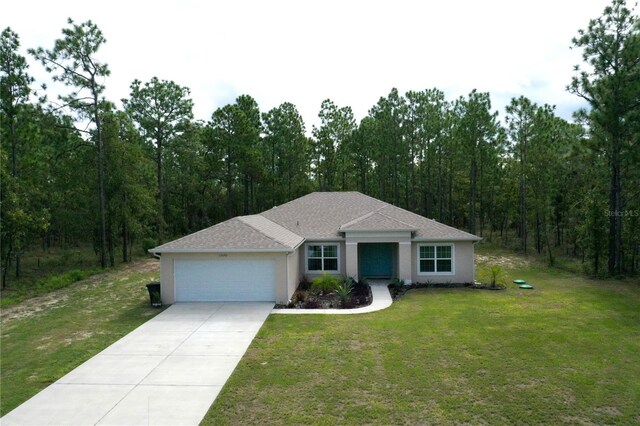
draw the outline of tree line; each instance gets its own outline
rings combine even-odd
[[[133,81],[121,110],[103,96],[109,67],[98,54],[106,38],[93,22],[76,23],[70,19],[51,49],[41,47],[27,50],[67,92],[56,100],[47,99],[47,86],[36,90],[25,58],[19,52],[19,36],[8,27],[0,35],[0,177],[2,286],[20,274],[20,257],[32,248],[92,243],[102,268],[115,263],[116,257],[129,262],[134,245],[149,247],[241,214],[256,213],[314,191],[358,191],[525,252],[544,253],[552,265],[560,253],[581,257],[590,274],[637,274],[640,254],[640,149],[640,23],[622,0],[616,0],[572,40],[575,48],[582,49],[584,62],[568,78],[567,90],[586,100],[590,108],[576,111],[574,123],[560,118],[552,105],[539,105],[524,97],[513,98],[501,117],[492,109],[490,94],[476,91],[452,100],[437,88],[401,93],[394,89],[380,99],[358,123],[350,106],[339,106],[329,99],[320,104],[319,123],[308,131],[295,105],[287,102],[264,112],[250,95],[239,96],[234,103],[218,108],[207,122],[194,119],[189,89],[169,80]]]

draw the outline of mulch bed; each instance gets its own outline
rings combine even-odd
[[[472,284],[469,287],[473,289],[488,290],[505,290],[507,287],[505,285],[499,284],[494,285],[479,283],[480,282],[476,282]]]
[[[507,286],[501,285],[497,285],[494,287],[490,285],[477,282],[472,283],[415,283],[398,287],[389,284],[389,289],[393,300],[397,300],[407,292],[412,289],[423,288],[467,288],[486,290],[505,290]]]
[[[370,305],[372,301],[371,287],[367,284],[362,285],[358,284],[353,286],[350,301],[343,305],[338,296],[335,292],[324,295],[317,294],[309,290],[303,290],[299,289],[292,295],[291,302],[285,305],[279,303],[274,307],[277,309],[350,309],[362,307]]]

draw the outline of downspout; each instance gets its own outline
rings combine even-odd
[[[291,251],[287,253],[286,258],[286,273],[287,293],[287,305],[291,300],[291,299],[289,295],[288,296],[289,290],[289,282],[290,278],[289,273],[289,256],[294,252],[292,251]]]
[[[286,259],[286,263],[287,285],[287,299],[288,297],[287,303],[290,299],[289,290],[289,282],[290,278],[289,273],[289,257],[293,254],[304,244],[306,240],[302,238],[302,241],[294,247],[293,246],[292,250],[287,253]],[[296,291],[297,287],[297,283],[294,282],[294,292]],[[297,276],[293,279],[297,280],[299,279],[299,269]],[[293,291],[292,293],[291,295],[293,295]]]
[[[476,244],[480,242],[482,240],[477,240],[479,241],[474,241],[472,245],[473,251],[473,267],[472,276],[473,282],[470,284],[474,284],[476,280],[476,272],[475,253],[475,248]]]

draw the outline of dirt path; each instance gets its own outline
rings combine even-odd
[[[76,282],[69,287],[53,291],[44,295],[28,299],[6,308],[3,308],[0,313],[0,320],[3,326],[14,320],[31,316],[39,312],[60,306],[66,302],[69,298],[69,293],[82,286],[92,286],[102,282],[114,281],[133,273],[142,273],[159,271],[159,261],[153,258],[149,258],[135,261],[128,265],[121,266],[116,269],[95,275],[83,280]]]

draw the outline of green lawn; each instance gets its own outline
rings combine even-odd
[[[0,373],[0,415],[6,413],[158,313],[158,309],[149,308],[149,298],[145,284],[158,279],[158,260],[148,259],[115,270],[97,275],[46,295],[23,301],[2,310]]]
[[[478,423],[493,424],[636,424],[640,423],[640,284],[636,281],[596,281],[536,265],[504,252],[480,250],[479,262],[498,263],[507,269],[508,279],[523,278],[535,285],[535,291],[519,290],[511,283],[506,291],[455,289],[412,290],[386,311],[356,316],[299,316],[271,315],[204,420],[204,424],[354,424]],[[157,260],[149,259],[135,265],[100,274],[44,296],[24,301],[2,311],[0,374],[0,412],[4,414],[160,311],[149,308],[145,284],[158,278]]]
[[[412,290],[390,308],[376,313],[353,316],[311,316],[271,315],[205,418],[204,424],[502,424],[639,424],[640,418],[640,286],[637,281],[593,281],[567,273],[530,264],[518,257],[483,256],[480,262],[502,263],[508,272],[508,280],[523,278],[535,285],[535,290],[521,290],[511,283],[506,291],[459,289],[430,289]]]

